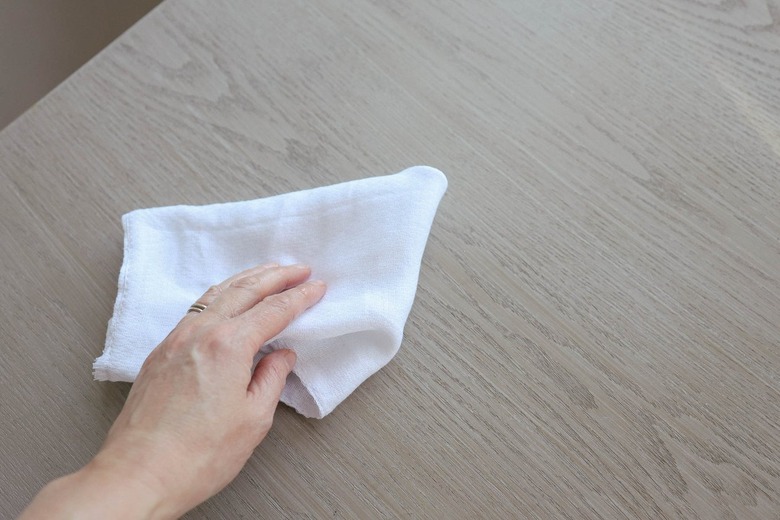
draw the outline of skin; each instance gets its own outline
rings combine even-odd
[[[45,486],[20,517],[24,520],[60,518],[97,519],[176,518],[218,492],[234,479],[271,427],[282,388],[297,359],[292,350],[278,350],[264,357],[252,372],[253,358],[263,344],[278,334],[300,314],[320,300],[326,291],[322,281],[307,281],[311,270],[306,266],[284,266],[265,264],[240,273],[209,289],[197,302],[208,306],[202,313],[188,313],[161,344],[147,358],[99,453],[81,470],[56,480]]]

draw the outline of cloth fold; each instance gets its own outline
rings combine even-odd
[[[165,338],[189,307],[208,287],[240,271],[264,262],[303,263],[312,266],[312,277],[324,280],[329,285],[325,297],[261,350],[261,354],[280,348],[293,348],[299,357],[294,372],[290,376],[280,399],[306,417],[322,418],[329,413],[365,380],[389,362],[400,347],[404,326],[414,299],[423,252],[438,204],[447,187],[446,177],[436,169],[418,165],[394,175],[376,177],[255,200],[203,206],[176,206],[136,210],[122,216],[125,235],[124,253],[113,316],[109,322],[104,353],[93,363],[96,380],[133,381],[150,351]]]

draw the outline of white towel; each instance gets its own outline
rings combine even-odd
[[[134,381],[146,357],[166,336],[194,301],[211,285],[252,266],[266,262],[301,263],[312,266],[312,278],[326,281],[328,288],[325,297],[261,350],[266,353],[278,348],[291,348],[299,355],[296,367],[290,376],[280,399],[307,417],[323,418],[369,377],[390,361],[400,347],[404,325],[414,300],[422,256],[437,206],[447,187],[446,177],[436,169],[420,165],[391,176],[376,177],[256,200],[203,206],[177,206],[137,210],[122,216],[125,234],[124,253],[113,316],[109,322],[104,353],[94,362],[94,375],[97,380]]]

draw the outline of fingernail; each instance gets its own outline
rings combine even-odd
[[[312,280],[308,282],[309,284],[320,287],[325,287],[326,285],[324,281],[322,280]]]
[[[287,349],[286,348],[285,355],[285,360],[287,364],[289,370],[293,369],[295,365],[297,360],[297,356],[295,352],[291,350]]]
[[[309,266],[304,264],[295,264],[289,267],[296,269],[303,270],[309,269]]]

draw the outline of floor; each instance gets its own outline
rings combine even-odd
[[[0,130],[7,125],[102,49],[160,2],[160,0],[3,0],[0,4],[0,108]]]
[[[299,0],[167,0],[0,134],[0,271],[3,354],[0,358],[0,517],[14,517],[46,481],[88,462],[123,403],[130,385],[93,382],[90,363],[101,352],[122,259],[121,214],[139,207],[208,203],[261,197],[429,164],[444,171],[450,179],[425,252],[417,296],[399,354],[324,420],[307,420],[285,407],[279,409],[273,430],[234,483],[186,518],[408,518],[779,519],[780,497],[780,5],[775,1],[621,0],[416,1],[344,0],[316,3]]]

